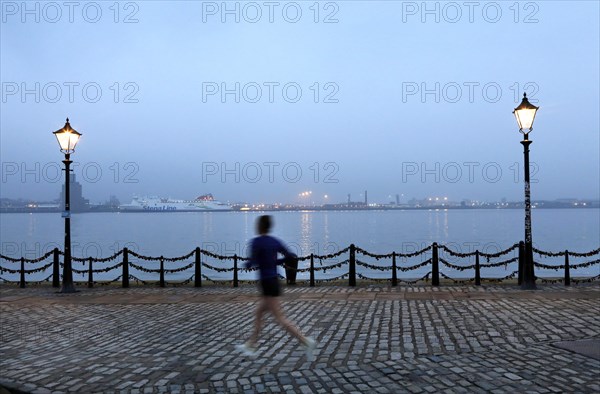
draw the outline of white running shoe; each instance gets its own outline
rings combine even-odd
[[[240,351],[242,353],[247,356],[252,356],[256,355],[256,349],[250,346],[246,343],[242,343],[244,344],[239,344],[235,346],[236,350]]]
[[[309,337],[305,337],[305,341],[304,345],[306,349],[307,360],[310,361],[314,361],[314,356],[313,352],[316,347],[317,343],[313,338]]]

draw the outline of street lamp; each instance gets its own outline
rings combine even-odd
[[[72,162],[70,159],[70,154],[73,153],[81,135],[80,133],[75,130],[70,126],[69,120],[67,117],[64,127],[54,132],[59,144],[61,152],[65,153],[65,161],[64,159],[66,177],[65,182],[65,208],[62,215],[65,220],[64,262],[63,267],[63,281],[60,293],[72,293],[76,292],[73,281],[73,276],[71,260],[71,245],[70,222],[70,165]]]
[[[527,138],[533,128],[533,124],[538,107],[531,104],[524,93],[522,101],[518,107],[514,109],[513,113],[519,126],[519,131],[525,136],[521,143],[524,149],[525,207],[525,245],[523,265],[523,275],[521,287],[524,289],[536,289],[534,267],[532,242],[531,227],[531,212],[530,189],[529,156],[529,145],[533,142]]]

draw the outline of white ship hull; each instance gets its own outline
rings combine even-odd
[[[232,210],[231,206],[213,199],[177,200],[168,198],[148,197],[134,197],[130,204],[123,204],[118,207],[122,211],[151,212],[203,211],[228,211]]]

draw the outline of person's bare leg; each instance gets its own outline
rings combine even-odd
[[[263,296],[259,305],[256,311],[255,315],[255,319],[254,330],[252,334],[247,343],[252,347],[255,347],[259,337],[262,325],[262,320],[264,312],[268,309],[267,298]]]
[[[306,340],[304,336],[300,332],[290,321],[285,318],[281,310],[279,300],[275,297],[266,297],[267,301],[268,309],[273,315],[276,321],[289,333],[300,341],[301,343],[306,344]]]

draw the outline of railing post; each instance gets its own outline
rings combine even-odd
[[[25,261],[24,257],[21,257],[20,264],[20,282],[19,286],[20,288],[24,288],[26,287],[25,282]]]
[[[162,256],[160,256],[160,273],[159,286],[161,287],[165,287],[164,270],[164,257]]]
[[[432,245],[432,286],[439,286],[440,282],[439,275],[439,264],[438,251],[438,247],[437,243],[434,242]]]
[[[394,251],[392,254],[392,286],[397,286],[397,275],[396,258],[396,254]]]
[[[53,274],[52,287],[59,288],[60,286],[60,278],[59,257],[59,252],[58,248],[54,248],[53,253]]]
[[[475,284],[476,286],[480,286],[481,285],[480,266],[480,254],[479,250],[476,250],[475,270]]]
[[[129,271],[128,252],[128,248],[124,248],[123,251],[123,257],[122,278],[122,287],[125,288],[129,288]]]
[[[519,287],[521,285],[523,281],[524,263],[525,255],[524,244],[523,240],[519,242],[518,263],[518,283]]]
[[[89,265],[88,274],[88,288],[93,288],[93,261],[92,257],[89,257],[88,261]]]
[[[197,287],[201,287],[201,255],[200,248],[196,246],[195,253],[195,274],[194,278],[195,278],[194,282],[194,286]]]
[[[570,269],[569,258],[569,254],[568,250],[565,250],[565,275],[564,282],[565,286],[570,286],[571,279],[570,276]]]
[[[314,287],[315,285],[315,280],[314,261],[314,254],[311,254],[310,257],[310,287]]]
[[[356,262],[355,253],[356,253],[354,244],[351,244],[349,254],[350,252],[349,259],[349,286],[356,286]]]
[[[236,253],[234,256],[234,264],[233,283],[233,287],[238,287],[238,257]]]

